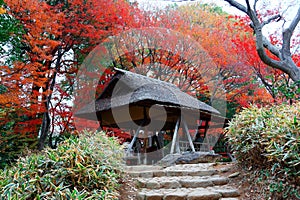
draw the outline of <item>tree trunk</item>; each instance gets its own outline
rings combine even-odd
[[[46,111],[43,116],[43,119],[41,128],[39,141],[38,146],[38,150],[42,150],[44,148],[45,144],[45,142],[47,138],[49,132],[50,124],[50,120],[49,111]]]
[[[273,21],[278,21],[284,18],[279,14],[271,16],[266,20],[261,22],[261,19],[258,17],[256,7],[257,1],[254,1],[254,4],[251,8],[249,0],[245,0],[247,6],[241,5],[238,1],[234,0],[224,0],[234,7],[248,15],[251,21],[251,26],[254,32],[256,39],[256,48],[259,56],[262,61],[269,66],[273,68],[278,69],[287,74],[292,80],[296,82],[300,81],[300,69],[292,59],[291,50],[291,38],[297,25],[299,24],[300,18],[300,6],[295,16],[292,20],[289,26],[282,31],[282,38],[283,44],[282,42],[281,49],[271,43],[262,33],[262,28],[267,24]],[[274,59],[267,55],[266,50],[267,48],[273,55],[279,59]]]
[[[58,49],[56,62],[55,65],[55,70],[52,77],[50,78],[49,79],[49,84],[51,80],[50,88],[48,83],[47,86],[45,88],[46,92],[48,89],[49,93],[48,96],[45,96],[46,101],[45,104],[46,109],[43,115],[43,118],[40,133],[39,141],[38,145],[38,149],[41,150],[45,147],[45,143],[49,134],[51,120],[50,119],[50,112],[49,114],[51,99],[52,99],[52,95],[56,81],[57,72],[59,68],[62,56],[62,49],[59,47]]]

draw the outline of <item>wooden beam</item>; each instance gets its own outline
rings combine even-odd
[[[177,133],[176,142],[176,146],[175,144],[176,149],[176,153],[181,153],[180,147],[178,134]]]
[[[204,138],[206,138],[207,132],[209,126],[209,122],[208,119],[205,123],[205,127]]]
[[[182,120],[184,129],[188,138],[189,143],[191,148],[193,152],[195,152],[195,148],[194,147],[193,142],[190,135],[187,124],[184,118],[183,117],[182,115]]]
[[[133,145],[136,140],[137,136],[139,135],[139,131],[140,131],[142,126],[140,125],[137,129],[131,142],[128,147],[127,152],[128,153],[130,153],[130,150],[132,150]]]
[[[180,123],[180,117],[178,117],[175,127],[175,130],[173,136],[172,143],[171,147],[170,154],[174,154],[175,146],[177,143],[178,132]]]

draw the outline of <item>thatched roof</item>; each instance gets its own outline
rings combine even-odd
[[[156,105],[155,109],[160,113],[160,107],[164,107],[168,114],[168,120],[170,123],[174,123],[183,110],[189,115],[187,116],[200,114],[207,117],[211,114],[220,114],[216,109],[183,92],[173,84],[134,73],[125,70],[115,69],[116,73],[102,93],[96,101],[88,105],[75,114],[77,116],[85,118],[89,118],[89,114],[95,109],[97,113],[98,118],[102,121],[102,125],[107,126],[115,126],[116,124],[112,116],[111,111],[113,109],[119,109],[120,115],[122,115],[122,110],[130,108],[131,118],[136,121],[144,119],[145,112],[148,113],[151,106]],[[124,125],[125,127],[126,121],[131,121],[131,119],[123,119]],[[155,119],[159,121],[165,119],[159,119],[159,113]]]

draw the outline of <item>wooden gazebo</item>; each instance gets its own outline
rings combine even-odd
[[[128,152],[132,150],[133,146],[140,134],[140,130],[144,127],[155,132],[159,131],[174,130],[170,153],[180,152],[178,138],[178,132],[180,125],[185,133],[191,151],[195,151],[192,138],[189,129],[194,129],[198,128],[199,122],[207,122],[199,124],[205,124],[204,130],[208,128],[208,123],[213,116],[219,117],[220,113],[216,109],[183,92],[177,87],[170,83],[155,79],[128,71],[119,69],[115,69],[116,73],[96,101],[88,105],[76,113],[77,117],[85,118],[89,119],[93,111],[96,110],[96,114],[101,127],[115,127],[130,130],[136,130],[128,148]]]

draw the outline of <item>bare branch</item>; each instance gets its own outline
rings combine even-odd
[[[223,0],[227,2],[232,6],[243,12],[247,14],[247,8],[243,5],[234,0]]]
[[[256,8],[258,0],[255,0],[254,3],[253,10],[254,8],[255,14],[257,10],[257,6]]]
[[[299,6],[297,13],[292,22],[293,23],[291,23],[289,28],[293,31],[294,31],[300,20],[300,8]]]
[[[247,10],[247,11],[251,10],[251,9],[250,5],[249,0],[246,0]]]
[[[282,10],[282,17],[288,10],[288,9],[292,7],[290,4],[283,12]]]
[[[246,0],[247,8],[247,13],[250,18],[252,22],[252,27],[254,30],[256,38],[256,46],[258,54],[261,60],[266,64],[274,68],[279,69],[287,73],[289,72],[289,70],[282,66],[282,64],[278,61],[271,58],[267,55],[265,51],[265,47],[275,52],[279,55],[280,53],[276,51],[276,47],[269,42],[268,41],[263,35],[262,32],[262,25],[252,9],[251,9],[250,5],[249,0]]]
[[[276,15],[265,21],[261,23],[256,14],[256,5],[258,0],[255,0],[253,10],[250,5],[249,0],[245,0],[247,7],[241,4],[234,0],[224,0],[234,7],[245,13],[250,17],[251,21],[250,25],[254,32],[256,39],[256,46],[257,52],[261,60],[266,64],[273,68],[278,69],[290,76],[292,80],[296,81],[300,80],[300,70],[292,59],[290,49],[291,38],[294,31],[300,20],[300,6],[297,13],[297,14],[293,20],[288,28],[283,31],[283,44],[281,50],[280,50],[274,45],[262,34],[262,30],[263,26],[269,23],[274,20],[281,21],[281,15]],[[276,56],[280,60],[273,59],[268,56],[265,49],[268,49],[272,54]]]
[[[260,24],[256,25],[254,25],[254,30],[256,34],[256,48],[259,56],[262,61],[266,64],[272,67],[280,70],[288,74],[290,73],[290,69],[286,68],[281,61],[278,61],[271,58],[267,55],[264,48],[266,47],[270,47],[267,49],[272,49],[272,51],[275,47],[269,42],[267,42],[267,39],[263,36],[262,32],[262,28]],[[265,46],[266,43],[267,44],[271,45],[269,46]],[[264,41],[265,43],[264,45]]]
[[[273,54],[279,58],[281,58],[281,54],[279,48],[278,48],[272,44],[271,43],[264,35],[262,39],[263,41],[263,46],[267,49]]]
[[[280,14],[276,14],[278,15],[275,15],[271,17],[267,20],[263,22],[262,23],[262,27],[266,25],[275,20],[278,22],[280,19],[281,21],[282,16]]]
[[[284,30],[283,33],[283,38],[282,53],[283,59],[285,59],[291,56],[290,47],[291,38],[294,31],[300,20],[300,6],[298,10],[298,11],[295,17],[292,21],[289,27]]]

